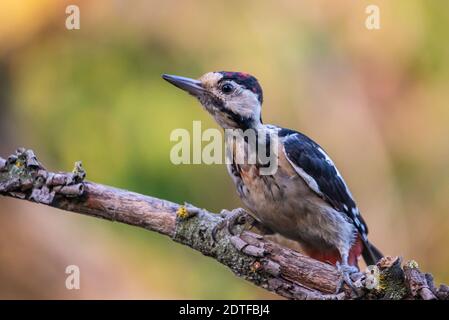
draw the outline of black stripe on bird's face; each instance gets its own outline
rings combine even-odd
[[[251,91],[257,95],[260,104],[264,103],[263,102],[263,92],[261,87],[257,79],[253,76],[247,73],[241,72],[237,72],[221,71],[217,73],[219,73],[223,76],[221,77],[220,82],[227,80],[231,80],[237,83],[243,87]]]
[[[237,128],[244,130],[250,129],[254,121],[252,118],[243,116],[243,115],[234,112],[230,109],[226,108],[223,101],[219,98],[213,95],[209,95],[208,99],[209,98],[214,107],[216,107],[220,113],[227,117],[234,123]]]

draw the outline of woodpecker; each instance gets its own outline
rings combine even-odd
[[[341,271],[342,281],[352,286],[351,274],[358,271],[358,259],[362,255],[367,265],[374,265],[382,256],[381,252],[369,242],[367,226],[344,179],[329,156],[322,147],[302,133],[289,129],[262,123],[261,108],[263,101],[263,94],[261,86],[256,78],[245,72],[208,72],[197,80],[189,78],[164,74],[163,79],[196,97],[203,106],[223,129],[252,129],[259,134],[274,134],[278,139],[278,168],[273,175],[261,175],[259,164],[243,164],[233,161],[226,165],[240,197],[249,210],[251,216],[267,230],[274,232],[300,243],[305,252],[311,257],[336,266]],[[246,148],[243,144],[237,148]]]

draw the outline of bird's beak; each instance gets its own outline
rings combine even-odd
[[[175,86],[189,93],[194,96],[198,97],[199,96],[205,91],[200,81],[193,79],[179,76],[164,74],[162,76],[163,80],[164,79]]]

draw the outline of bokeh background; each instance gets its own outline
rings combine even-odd
[[[449,2],[436,0],[356,1],[290,0],[268,1],[122,1],[1,0],[0,5],[0,153],[5,158],[18,146],[32,148],[44,163],[53,170],[71,170],[74,161],[82,160],[91,180],[179,202],[186,201],[211,210],[238,207],[240,203],[224,167],[219,165],[174,165],[169,161],[170,133],[175,128],[191,128],[193,120],[203,120],[203,128],[218,127],[195,100],[162,81],[159,75],[169,73],[195,77],[212,70],[246,71],[256,75],[264,87],[265,99],[263,110],[265,121],[302,131],[318,141],[330,153],[345,177],[371,229],[370,238],[384,253],[416,259],[424,270],[433,273],[437,282],[449,282],[449,85]],[[0,298],[271,298],[277,297],[234,277],[225,267],[159,235],[130,227],[6,198],[0,198]],[[68,291],[65,287],[65,266],[77,264],[81,270],[81,290]],[[81,29],[70,31],[65,28],[65,7],[70,4],[77,4],[81,11]],[[381,30],[367,30],[365,7],[370,4],[379,5],[381,17]]]

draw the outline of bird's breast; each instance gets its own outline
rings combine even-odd
[[[283,148],[279,143],[277,167],[273,174],[263,175],[259,164],[238,163],[235,158],[228,166],[228,170],[236,186],[239,196],[251,212],[261,223],[277,233],[306,245],[310,248],[314,247],[319,250],[334,248],[346,239],[350,239],[354,231],[353,225],[346,221],[343,214],[335,210],[313,190],[309,186],[306,182],[295,170],[285,156]],[[244,145],[237,145],[236,148],[242,148],[246,149]]]
[[[258,220],[278,233],[285,234],[297,233],[298,229],[297,225],[301,216],[301,212],[305,212],[310,211],[310,205],[317,196],[307,185],[302,178],[298,176],[287,160],[282,150],[279,150],[278,155],[277,167],[274,173],[270,175],[264,175],[260,165],[256,164],[238,163],[235,161],[228,165],[228,170],[236,186],[238,194],[247,207],[255,216]]]

